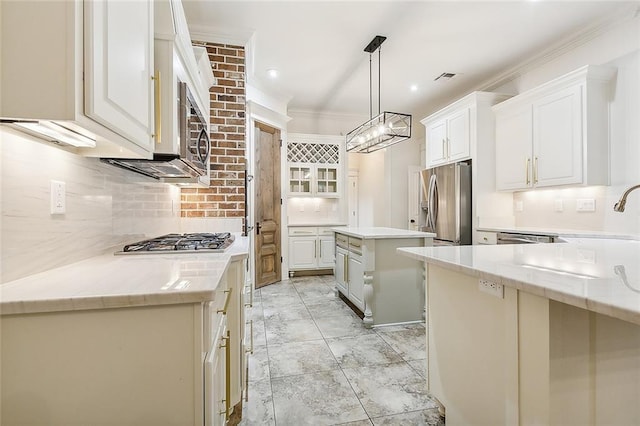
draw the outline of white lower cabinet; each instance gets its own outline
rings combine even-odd
[[[3,344],[1,348],[1,424],[99,424],[122,425],[127,424],[150,425],[165,424],[221,426],[227,424],[233,411],[242,409],[245,363],[242,290],[244,285],[245,259],[230,263],[210,302],[137,306],[122,308],[51,312],[2,316],[0,326]]]
[[[230,357],[227,353],[230,347],[229,343],[230,337],[226,325],[226,320],[223,315],[216,315],[220,317],[214,330],[215,333],[213,341],[205,360],[205,378],[204,389],[205,411],[204,419],[207,426],[224,425],[227,419],[229,407],[227,407],[227,403],[228,397],[226,389],[227,366]]]
[[[337,288],[344,294],[348,294],[348,278],[346,274],[348,266],[347,267],[348,257],[348,251],[341,247],[336,247],[336,257],[334,273]]]
[[[477,244],[488,245],[496,245],[497,243],[497,234],[496,232],[486,231],[477,231]]]
[[[293,272],[304,270],[309,270],[332,269],[335,263],[334,238],[333,233],[328,227],[289,227],[289,270]]]
[[[348,289],[348,297],[359,309],[364,310],[364,269],[362,261],[362,256],[354,253],[355,252],[350,252],[348,256],[348,263],[347,261],[348,269],[347,273],[349,286]]]
[[[362,250],[362,240],[354,237],[348,237],[342,234],[336,234],[336,249],[335,276],[337,289],[342,293],[359,309],[365,311],[364,290],[364,270]]]

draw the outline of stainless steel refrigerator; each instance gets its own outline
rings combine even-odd
[[[424,222],[420,225],[423,231],[435,233],[434,245],[467,245],[472,243],[472,214],[471,161],[466,161],[435,167],[421,171],[421,209],[426,213],[422,215]]]

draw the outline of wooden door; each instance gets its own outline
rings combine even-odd
[[[281,280],[281,225],[280,221],[281,209],[281,191],[280,144],[280,131],[260,123],[256,123],[255,132],[255,152],[256,158],[255,175],[255,257],[256,261],[255,270],[255,287],[258,288]]]

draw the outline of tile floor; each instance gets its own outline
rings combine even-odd
[[[424,324],[416,324],[365,329],[359,317],[342,301],[335,298],[333,275],[292,278],[257,290],[254,295],[254,304],[248,315],[253,320],[254,352],[249,358],[249,402],[245,403],[241,425],[354,425],[440,425],[436,405],[426,393],[426,341]]]

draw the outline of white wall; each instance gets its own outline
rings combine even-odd
[[[358,177],[359,187],[359,217],[358,222],[360,227],[384,226],[388,226],[388,219],[385,215],[386,196],[385,173],[385,154],[383,149],[369,154],[354,154],[359,156],[359,173]]]
[[[408,229],[409,222],[408,203],[408,172],[410,164],[418,166],[421,164],[420,149],[424,144],[424,140],[411,139],[411,140],[401,142],[385,150],[385,180],[387,184],[387,202],[386,207],[388,214],[389,221],[388,226],[396,228]]]
[[[2,270],[0,282],[4,282],[81,260],[111,250],[121,249],[123,245],[146,236],[155,236],[180,230],[180,192],[178,187],[159,183],[155,180],[102,163],[99,159],[81,157],[6,127],[0,127],[2,213],[0,238]],[[66,215],[50,215],[50,180],[57,180],[66,182]]]
[[[319,114],[313,112],[292,110],[288,110],[287,113],[291,120],[287,125],[288,132],[293,133],[301,133],[331,135],[345,135],[350,131],[369,119],[368,115],[351,115],[329,114],[325,113]]]
[[[494,91],[513,91],[520,93],[587,64],[606,65],[618,68],[610,105],[610,143],[611,185],[603,187],[579,188],[528,191],[514,194],[514,201],[523,201],[524,211],[514,213],[517,226],[536,226],[594,230],[621,233],[640,233],[640,192],[631,194],[628,199],[627,210],[623,213],[614,212],[612,207],[624,190],[629,186],[640,183],[640,94],[640,17],[635,17],[616,26],[593,39],[529,71]],[[592,198],[596,200],[596,212],[576,212],[576,201],[581,198]],[[563,212],[555,212],[556,200],[563,200]]]

